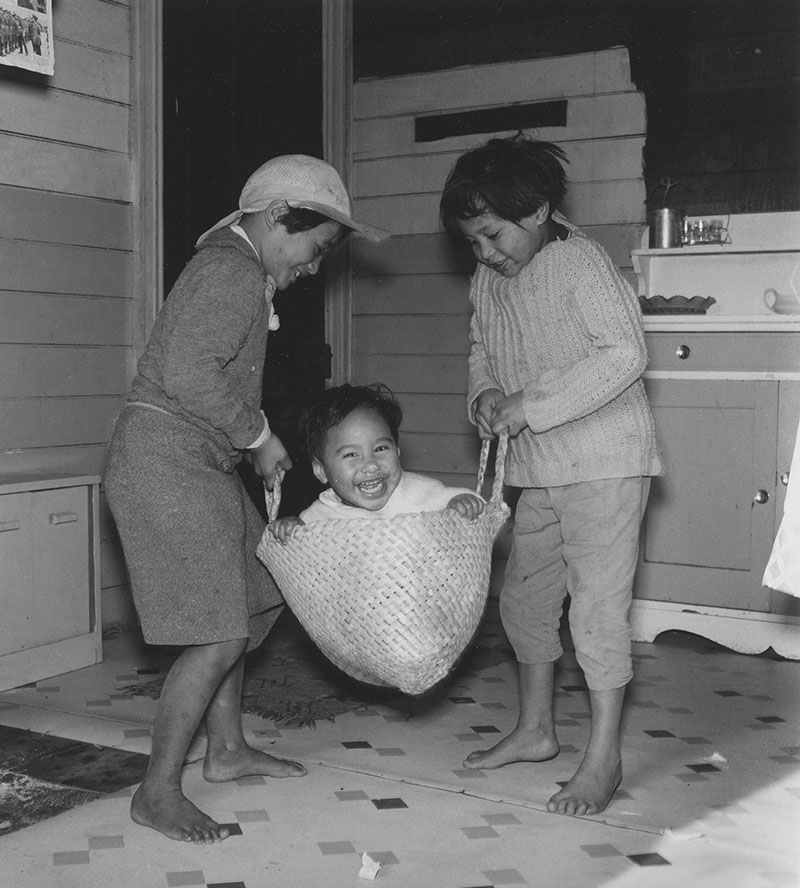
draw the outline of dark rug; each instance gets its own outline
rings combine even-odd
[[[436,701],[460,674],[480,670],[512,658],[513,653],[501,630],[494,629],[495,621],[484,621],[485,628],[480,631],[450,676],[422,697],[411,698],[396,690],[364,684],[349,677],[328,661],[310,639],[291,612],[286,608],[262,647],[248,655],[245,665],[242,704],[243,712],[257,715],[281,725],[296,727],[313,727],[318,720],[334,721],[337,715],[362,709],[379,703],[409,713]],[[145,696],[155,699],[159,696],[164,679],[163,675],[150,681],[126,686],[120,690],[131,696]]]
[[[0,837],[108,794],[118,792],[142,780],[147,764],[147,756],[65,738],[0,725]]]

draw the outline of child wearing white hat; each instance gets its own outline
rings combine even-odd
[[[124,549],[133,595],[146,643],[183,647],[167,675],[161,693],[147,772],[131,803],[131,818],[176,840],[206,843],[222,841],[230,832],[192,804],[181,791],[182,768],[191,740],[204,720],[208,740],[203,775],[211,782],[231,781],[246,775],[303,776],[303,765],[271,756],[246,744],[241,725],[241,691],[244,653],[260,645],[282,609],[282,597],[254,554],[265,526],[234,468],[246,455],[268,488],[293,464],[261,410],[262,376],[269,330],[277,328],[271,298],[301,277],[316,274],[323,259],[351,233],[379,241],[387,233],[353,219],[349,196],[336,170],[324,161],[304,155],[274,157],[253,173],[240,193],[239,208],[199,237],[197,251],[180,276],[158,316],[112,438],[103,484]]]

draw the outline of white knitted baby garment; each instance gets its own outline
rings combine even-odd
[[[763,585],[800,598],[800,426],[797,433],[784,506],[784,512],[762,580]]]

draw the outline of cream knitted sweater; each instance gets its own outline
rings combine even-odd
[[[523,487],[559,486],[581,481],[662,474],[662,466],[655,438],[654,424],[641,377],[647,360],[642,320],[635,294],[600,245],[574,228],[568,239],[549,242],[515,278],[508,279],[480,264],[471,279],[472,320],[468,404],[473,422],[476,397],[487,388],[500,388],[507,396],[522,390],[527,428],[510,441],[506,467],[506,484]]]

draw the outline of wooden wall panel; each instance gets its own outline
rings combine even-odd
[[[99,149],[126,153],[128,149],[128,133],[127,129],[129,109],[125,106],[66,92],[50,91],[34,96],[38,101],[32,105],[31,87],[27,84],[4,82],[2,88],[4,103],[0,112],[0,127],[27,136],[82,145],[89,145]],[[38,113],[31,113],[34,107]]]
[[[422,154],[423,147],[431,151],[431,146],[418,143],[408,149],[416,148],[420,153],[388,158],[363,159],[355,167],[351,192],[353,197],[440,191],[449,173],[464,149],[474,143],[475,138],[471,137],[456,151]],[[630,179],[631,171],[641,169],[644,137],[638,133],[631,136],[584,142],[561,139],[559,143],[566,150],[569,162],[566,166],[569,184]],[[641,131],[643,120],[637,121],[637,129]],[[433,147],[440,148],[438,143]]]
[[[354,377],[359,384],[383,382],[395,393],[411,392],[435,394],[459,394],[465,397],[467,389],[467,372],[466,357],[457,355],[429,355],[415,356],[410,361],[406,356],[369,354],[359,352],[353,355]]]
[[[470,315],[471,309],[468,297],[469,278],[466,274],[443,273],[439,274],[412,274],[381,277],[355,278],[353,282],[353,305],[354,315],[424,314],[446,316],[456,314]]]
[[[387,355],[406,355],[410,356],[435,354],[448,355],[467,355],[469,351],[469,315],[398,315],[364,316],[354,318],[353,335],[356,353]]]
[[[56,44],[60,40],[68,41],[114,53],[131,54],[130,4],[120,0],[105,2],[101,0],[82,0],[82,2],[64,3],[56,3]]]
[[[402,3],[375,4],[372,0],[354,0],[354,69],[357,79],[388,82],[413,73],[424,84],[423,73],[438,70],[462,71],[463,95],[472,94],[469,76],[477,76],[475,66],[500,68],[521,59],[575,58],[575,54],[623,46],[629,49],[631,78],[648,101],[648,134],[645,173],[648,194],[665,175],[685,185],[670,196],[690,215],[786,212],[800,208],[800,156],[800,104],[797,100],[800,69],[800,8],[796,0],[697,0],[690,2],[611,0],[558,3],[502,2],[493,5],[490,27],[484,14],[489,5],[481,0],[406,0]]]
[[[569,218],[599,240],[632,281],[631,250],[639,245],[646,214],[642,159],[646,128],[645,103],[630,78],[627,50],[618,48],[602,52],[473,67],[358,82],[355,87],[353,195],[357,214],[396,235],[378,247],[356,243],[353,247],[353,378],[358,383],[384,382],[406,408],[402,444],[406,467],[450,478],[467,476],[476,469],[479,446],[476,431],[466,418],[469,307],[467,283],[475,262],[468,250],[451,244],[439,228],[438,207],[442,186],[457,157],[466,149],[511,132],[480,133],[415,143],[414,117],[509,106],[515,103],[567,99],[566,125],[529,131],[531,135],[561,144],[568,153],[568,196],[563,208]]]
[[[607,182],[579,183],[571,187],[562,208],[569,219],[578,225],[622,224],[634,222],[644,224],[646,214],[641,180],[630,179]],[[438,213],[440,195],[440,191],[417,194],[397,194],[364,198],[358,201],[358,215],[365,221],[399,234],[420,234],[438,232],[440,228]]]
[[[480,443],[476,435],[438,434],[412,434],[403,434],[401,444],[404,466],[410,470],[426,473],[469,475],[477,471]]]
[[[402,427],[407,432],[443,433],[474,436],[475,430],[468,418],[466,404],[463,394],[397,393],[404,415]]]
[[[54,75],[49,81],[52,88],[95,97],[95,98],[127,105],[130,99],[131,60],[129,47],[126,42],[119,43],[114,51],[102,50],[83,44],[63,39],[57,22],[55,40],[55,66]]]
[[[468,249],[457,250],[444,233],[434,235],[416,236],[396,236],[379,244],[372,244],[360,239],[352,239],[353,271],[356,276],[453,273],[471,273],[475,263]]]
[[[619,48],[600,52],[582,53],[562,57],[467,67],[436,72],[384,78],[359,82],[354,96],[354,117],[358,119],[372,117],[390,117],[406,113],[419,114],[438,110],[548,100],[565,96],[594,95],[619,90],[621,85],[633,90],[627,51]]]
[[[82,395],[117,395],[126,393],[130,381],[127,364],[127,349],[118,347],[39,346],[4,344],[0,350],[0,399],[78,397]],[[6,404],[1,409],[6,410],[10,405]]]
[[[30,447],[30,442],[35,440],[40,447],[75,445],[106,442],[109,438],[114,418],[126,401],[123,394],[111,397],[106,396],[92,397],[23,397],[17,400],[6,400],[1,406],[3,421],[0,427],[0,450]]]
[[[356,290],[359,300],[369,299],[370,280],[377,278],[381,281],[375,285],[379,289],[387,285],[382,278],[397,275],[456,274],[469,276],[474,268],[474,261],[468,249],[458,249],[452,244],[444,233],[419,235],[400,235],[378,245],[356,240],[352,243],[353,267]],[[631,255],[631,244],[640,247],[644,226],[639,222],[614,225],[588,225],[583,227],[588,235],[597,239],[608,251],[613,261],[623,270],[632,268]]]
[[[81,195],[121,202],[130,201],[130,186],[129,177],[130,159],[127,154],[113,153],[86,147],[24,137],[8,133],[0,137],[0,184],[60,193]]]
[[[154,39],[152,35],[135,35],[131,5],[123,0],[85,0],[55,4],[55,74],[51,77],[0,76],[0,394],[0,468],[5,473],[23,472],[101,474],[113,420],[122,405],[134,365],[133,343],[135,243],[133,190],[136,180],[136,160],[130,152],[137,110],[132,92],[134,40]],[[104,590],[112,589],[114,602],[120,603],[127,593],[121,560],[106,553],[119,550],[107,506],[101,528],[104,568],[115,565],[101,580]]]
[[[380,304],[390,287],[396,294],[402,294],[407,286],[403,281],[388,283],[393,276],[413,277],[413,287],[423,287],[422,281],[428,274],[434,277],[424,285],[424,292],[435,293],[439,277],[450,275],[455,277],[442,285],[448,289],[456,285],[457,278],[466,281],[474,268],[474,260],[468,250],[457,251],[444,234],[396,236],[378,246],[354,243],[353,255],[354,283],[354,297],[357,301],[356,312],[370,312],[374,294],[376,306]],[[587,234],[602,244],[625,277],[633,283],[635,279],[631,257],[631,244],[640,245],[643,227],[639,222],[618,224],[582,226]]]
[[[101,474],[107,451],[107,443],[93,445],[89,444],[48,446],[34,449],[7,450],[2,452],[2,469],[4,474],[24,473],[35,471],[57,474]],[[6,405],[0,403],[0,418]]]
[[[100,345],[126,346],[130,344],[132,300],[109,297],[91,297],[0,291],[0,316],[3,320],[2,339],[5,343]]]
[[[628,92],[588,98],[582,97],[568,100],[566,127],[543,127],[525,132],[542,139],[562,143],[604,137],[622,137],[641,134],[643,129],[637,127],[636,121],[643,121],[645,109],[644,97],[639,93]],[[444,151],[461,152],[481,143],[491,136],[512,136],[516,130],[444,138],[435,142],[414,142],[414,117],[410,115],[383,118],[368,118],[354,121],[353,132],[354,157],[359,160],[383,156],[391,152],[393,146],[400,144],[407,145],[412,154],[425,154]],[[452,109],[442,109],[449,113]]]
[[[67,244],[48,244],[26,241],[0,240],[0,266],[3,270],[2,280],[4,288],[14,291],[29,291],[43,293],[62,293],[103,296],[131,296],[132,254],[115,251],[72,246]]]
[[[40,190],[0,186],[0,204],[3,208],[0,218],[0,238],[12,238],[23,240],[129,250],[132,244],[131,209],[128,204],[55,193]]]

